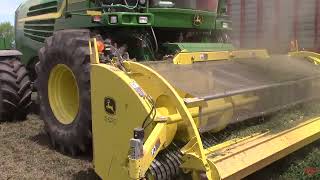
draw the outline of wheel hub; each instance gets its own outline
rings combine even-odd
[[[77,82],[75,77],[71,69],[67,66],[63,64],[58,64],[51,70],[48,83],[48,94],[50,106],[54,115],[59,122],[66,125],[71,124],[77,116],[79,109],[79,90]]]

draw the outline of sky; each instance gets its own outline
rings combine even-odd
[[[21,3],[21,2],[25,0],[0,0],[0,23],[5,22],[11,22],[11,24],[14,24],[14,21],[15,11]]]

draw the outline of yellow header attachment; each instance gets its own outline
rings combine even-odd
[[[234,92],[229,96],[216,99],[212,98],[204,99],[193,97],[182,91],[173,87],[159,72],[146,65],[137,62],[125,61],[120,64],[108,64],[100,63],[95,38],[90,41],[91,63],[91,84],[92,122],[94,165],[96,173],[103,179],[143,179],[150,175],[149,179],[170,179],[170,173],[189,173],[194,180],[203,179],[213,180],[224,179],[240,179],[300,148],[320,138],[320,118],[311,119],[283,132],[266,132],[245,138],[218,144],[205,145],[205,140],[200,128],[202,123],[206,123],[206,116],[212,116],[217,119],[216,124],[220,119],[226,125],[236,110],[252,110],[261,99],[255,94],[239,94],[239,91]],[[259,58],[268,58],[266,50],[248,51],[219,52],[195,53],[181,53],[173,60],[180,65],[202,61],[201,58],[210,59],[233,59],[246,57]],[[175,153],[166,154],[170,161],[165,167],[157,159],[174,145],[177,139],[183,143]],[[169,69],[163,62],[163,69]],[[184,70],[182,65],[176,69]],[[180,81],[182,76],[178,76]],[[155,174],[147,173],[151,171]]]
[[[268,54],[267,50],[261,49],[263,50],[245,50],[227,51],[207,52],[182,52],[178,54],[174,57],[173,62],[175,64],[191,64],[197,62],[213,61],[220,60],[230,60],[234,59],[251,58],[255,58],[264,59],[269,58],[269,54]]]
[[[288,54],[292,57],[299,57],[306,58],[312,62],[316,65],[319,65],[320,63],[320,54],[308,51],[293,51],[295,52],[291,52]]]
[[[183,133],[187,139],[191,140],[186,147],[192,147],[192,152],[186,148],[189,159],[201,166],[194,165],[189,163],[184,164],[185,168],[195,171],[205,172],[207,176],[211,179],[212,175],[211,169],[207,161],[197,126],[183,99],[179,94],[163,77],[147,66],[134,62],[124,62],[125,72],[112,65],[98,63],[96,43],[94,39],[90,41],[91,57],[91,81],[93,125],[92,129],[93,134],[94,163],[97,174],[104,179],[140,179],[144,177],[152,162],[156,157],[160,151],[170,145],[178,130],[178,123],[182,121],[190,129]],[[140,143],[138,139],[133,139],[133,130],[138,127],[143,127],[145,134],[144,138]],[[149,127],[143,125],[146,120],[152,123]]]

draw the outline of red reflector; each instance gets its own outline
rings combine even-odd
[[[101,16],[93,16],[92,19],[93,22],[101,22]]]

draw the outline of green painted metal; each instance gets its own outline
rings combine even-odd
[[[224,17],[225,12],[222,10],[226,8],[225,0],[219,0],[218,10],[213,12],[200,10],[179,8],[143,7],[139,7],[139,10],[129,10],[113,12],[108,11],[108,8],[96,4],[91,0],[25,0],[16,11],[16,22],[15,26],[16,38],[16,48],[23,53],[22,62],[28,64],[37,57],[38,51],[43,45],[46,38],[51,36],[54,31],[65,29],[74,29],[87,28],[91,29],[98,28],[109,28],[118,27],[131,29],[134,28],[143,28],[148,27],[174,29],[195,29],[209,31],[220,30],[231,31],[231,28],[223,28],[222,24],[225,22],[232,24],[228,19]],[[37,20],[35,21],[24,22],[18,21],[24,18],[50,13],[54,13],[60,10],[60,9],[66,1],[67,2],[61,17],[56,19]],[[86,14],[87,10],[97,10],[102,12],[102,23],[93,23],[92,18]],[[209,48],[209,45],[205,44],[193,44],[186,47],[191,50],[221,49],[221,46],[213,46]],[[149,20],[148,24],[138,24],[138,17],[143,15],[144,16],[148,16]],[[119,20],[118,24],[110,24],[109,19],[110,15],[117,15]],[[199,24],[195,24],[194,19],[198,16],[203,20]],[[177,47],[181,48],[181,44]]]
[[[202,11],[189,9],[164,8],[150,8],[149,11],[150,13],[154,14],[155,21],[154,23],[154,27],[171,28],[189,28],[208,29],[214,29],[215,25],[215,21],[217,14],[213,12]],[[195,25],[193,19],[194,19],[197,14],[203,18],[203,23],[199,25]]]
[[[169,52],[178,52],[182,51],[189,52],[198,52],[202,51],[203,52],[208,51],[212,52],[213,51],[228,51],[233,50],[235,49],[233,45],[232,44],[222,43],[168,43],[163,45],[166,47],[167,47]]]
[[[154,23],[154,15],[151,13],[138,13],[120,12],[115,12],[111,13],[105,13],[102,17],[104,25],[109,26],[116,26],[127,27],[134,26],[138,27],[141,26],[152,26]],[[138,21],[139,17],[148,17],[148,23],[144,24],[140,24]],[[112,16],[116,16],[118,20],[118,23],[114,24],[113,25],[110,21],[110,19]]]
[[[224,18],[218,18],[220,19],[216,19],[215,29],[218,30],[232,31],[232,21]],[[223,27],[223,24],[227,24],[228,25],[227,27]]]
[[[44,14],[56,12],[61,6],[63,0],[25,0],[18,8],[16,11],[15,24],[15,37],[16,47],[19,51],[23,53],[22,59],[21,59],[23,63],[28,64],[30,63],[37,57],[38,51],[43,45],[45,38],[51,36],[55,28],[55,20],[36,21],[30,22],[19,22],[19,20],[28,17]]]

